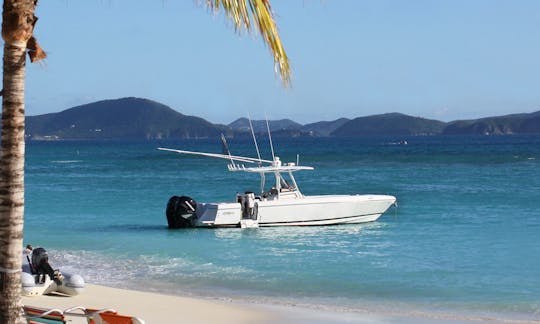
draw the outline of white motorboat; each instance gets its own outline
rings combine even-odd
[[[265,160],[260,158],[257,143],[254,137],[258,158],[254,158],[231,155],[223,134],[222,139],[227,154],[208,153],[164,148],[158,148],[159,150],[224,159],[229,160],[228,171],[258,173],[261,179],[260,194],[249,192],[242,194],[237,194],[234,201],[230,202],[206,203],[199,203],[186,196],[174,196],[169,199],[166,212],[169,228],[198,227],[236,227],[249,228],[263,226],[285,226],[324,225],[362,223],[375,221],[392,205],[396,204],[395,196],[366,194],[360,195],[328,195],[306,196],[301,193],[293,175],[295,171],[313,170],[313,167],[298,165],[298,158],[296,163],[282,163],[279,157],[275,156],[270,138],[273,160]],[[275,180],[269,190],[265,190],[267,173],[272,175]],[[251,167],[246,167],[243,163],[256,164]]]

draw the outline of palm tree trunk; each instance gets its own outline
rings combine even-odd
[[[4,47],[4,85],[2,105],[2,143],[0,167],[0,291],[0,323],[16,323],[21,309],[21,280],[23,233],[24,195],[24,79],[26,55],[26,44],[19,46],[6,43]]]
[[[24,201],[24,155],[25,151],[24,134],[24,92],[25,58],[26,46],[18,46],[5,43],[4,49],[4,62],[2,114],[1,158],[0,165],[0,284],[0,323],[16,323],[22,306],[20,297],[21,285],[22,252]]]
[[[24,104],[24,89],[27,43],[32,36],[34,25],[37,19],[34,15],[37,0],[5,0],[3,5],[2,36],[4,41],[2,118],[0,162],[0,323],[24,323],[21,312],[21,282],[24,204],[24,159],[25,153],[24,130],[25,123]]]

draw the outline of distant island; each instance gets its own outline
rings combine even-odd
[[[214,124],[199,117],[184,115],[165,105],[148,99],[130,97],[95,102],[71,108],[60,112],[26,117],[26,138],[36,140],[85,139],[178,139],[215,137],[222,133],[229,137],[251,136],[249,122],[247,118],[240,118],[227,125]],[[289,119],[277,120],[269,120],[268,124],[273,136],[304,137],[387,135],[488,135],[534,133],[540,133],[540,111],[535,112],[483,118],[472,120],[459,120],[446,123],[441,121],[411,116],[399,113],[389,113],[356,118],[352,119],[340,118],[333,121],[324,121],[302,125]],[[267,132],[266,120],[252,120],[255,133],[263,134]]]
[[[60,112],[26,117],[26,137],[32,139],[152,139],[175,138],[196,138],[218,136],[221,132],[230,133],[230,127],[213,124],[199,117],[189,116],[184,115],[163,104],[151,100],[131,97],[112,100],[105,100],[74,107]]]

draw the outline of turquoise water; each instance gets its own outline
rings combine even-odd
[[[65,271],[82,274],[87,282],[185,295],[214,296],[257,301],[346,307],[353,310],[431,311],[509,318],[540,319],[540,140],[540,136],[484,136],[480,137],[409,137],[407,145],[396,145],[403,138],[321,139],[274,139],[277,153],[284,161],[295,161],[298,152],[301,164],[314,166],[316,170],[297,173],[297,181],[304,194],[334,194],[363,193],[390,194],[398,197],[399,209],[392,208],[375,223],[322,227],[261,228],[257,230],[217,229],[167,230],[164,212],[168,197],[185,193],[198,201],[232,201],[236,192],[259,189],[257,176],[228,172],[224,161],[157,151],[158,146],[217,152],[221,149],[219,139],[163,142],[28,142],[27,147],[25,242],[48,248],[54,265]],[[250,141],[232,140],[229,144],[234,154],[256,156]]]

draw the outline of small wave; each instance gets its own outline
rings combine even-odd
[[[81,275],[87,282],[117,287],[125,287],[131,282],[136,282],[142,279],[155,278],[153,279],[176,277],[180,276],[184,279],[204,278],[209,279],[224,275],[232,279],[247,275],[254,276],[253,272],[242,267],[232,266],[219,266],[212,263],[205,263],[199,264],[192,261],[176,257],[170,258],[144,255],[134,258],[123,256],[114,256],[85,251],[76,252],[63,250],[49,253],[52,265],[59,268],[64,272]]]
[[[84,161],[81,160],[55,160],[51,161],[51,163],[66,164],[76,163],[80,163]]]
[[[51,263],[65,272],[82,275],[86,282],[114,287],[151,291],[176,295],[192,296],[278,306],[292,306],[298,309],[308,309],[353,314],[371,314],[392,317],[403,317],[408,318],[413,322],[415,318],[431,321],[484,322],[517,323],[521,324],[538,323],[528,318],[528,314],[522,314],[523,318],[517,318],[511,314],[500,313],[476,314],[461,310],[451,310],[429,311],[406,304],[396,306],[396,304],[374,306],[369,303],[363,302],[363,306],[346,303],[347,299],[342,300],[330,298],[317,299],[264,295],[248,293],[241,286],[235,285],[235,290],[220,289],[220,280],[216,281],[218,277],[222,279],[228,278],[234,281],[241,277],[258,280],[256,271],[237,266],[218,266],[212,262],[198,263],[182,258],[168,258],[164,256],[153,256],[143,255],[133,258],[122,256],[105,255],[96,252],[59,250],[50,252]],[[200,285],[201,281],[208,282],[213,282],[218,285],[211,288]],[[141,286],[141,279],[145,284]],[[179,276],[183,279],[178,281]]]

